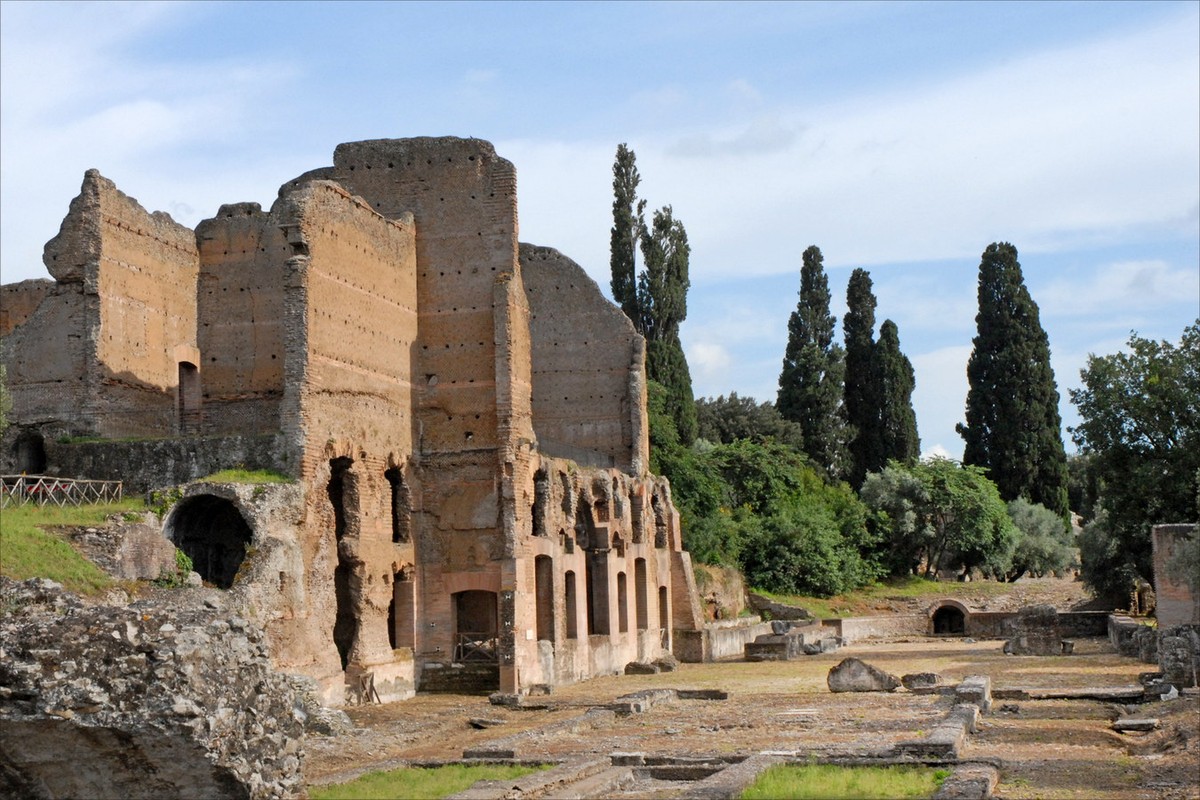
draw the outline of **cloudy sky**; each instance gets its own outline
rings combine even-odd
[[[692,286],[683,337],[698,397],[730,393],[774,400],[789,316],[797,301],[801,252],[811,243],[822,247],[839,322],[850,270],[864,266],[875,281],[878,320],[894,319],[917,374],[916,404],[923,451],[962,455],[954,424],[963,417],[979,255],[994,240],[1014,243],[1051,344],[1066,425],[1078,419],[1066,397],[1089,353],[1115,353],[1133,332],[1173,340],[1200,315],[1200,4],[1195,2],[1091,3],[400,3],[2,3],[0,7],[0,272],[5,283],[45,275],[40,248],[55,232],[87,168],[95,167],[146,206],[193,226],[228,201],[272,202],[280,183],[329,162],[336,143],[367,138],[456,135],[485,138],[518,167],[521,240],[556,247],[582,264],[607,294],[612,155],[621,141],[636,151],[649,206],[671,205],[690,233]]]

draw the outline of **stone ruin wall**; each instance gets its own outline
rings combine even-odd
[[[673,545],[679,537],[678,517],[670,503],[669,485],[662,479],[647,475],[635,476],[616,469],[581,468],[570,460],[542,457],[535,478],[532,534],[516,541],[519,591],[515,608],[516,665],[522,685],[570,683],[588,677],[619,672],[630,661],[649,662],[669,650],[674,629],[701,626],[698,600],[685,599],[680,607],[672,589],[682,576],[673,572]]]
[[[1173,581],[1167,573],[1167,565],[1174,556],[1177,548],[1187,539],[1200,535],[1200,530],[1196,524],[1169,524],[1152,526],[1151,533],[1156,601],[1156,616],[1160,628],[1200,623],[1200,597],[1193,593],[1187,584]]]
[[[222,205],[215,217],[201,222],[195,229],[201,263],[197,296],[198,342],[202,362],[199,366],[203,401],[197,428],[208,435],[277,433],[282,427],[280,408],[285,383],[283,326],[286,260],[292,254],[275,213],[264,213],[256,202]]]
[[[304,497],[293,534],[263,537],[245,574],[268,588],[257,596],[281,665],[319,678],[326,701],[341,703],[342,670],[371,669],[386,699],[410,695],[425,662],[449,662],[455,646],[455,593],[482,589],[496,596],[502,689],[576,680],[661,655],[673,629],[696,629],[702,622],[687,554],[681,551],[678,518],[665,482],[649,475],[642,340],[579,267],[553,250],[526,246],[518,263],[515,171],[486,141],[412,138],[339,145],[333,165],[284,184],[270,213],[250,203],[229,204],[197,227],[192,292],[194,343],[168,346],[175,329],[155,333],[144,318],[156,298],[167,309],[188,291],[177,279],[186,246],[158,252],[177,227],[164,215],[150,215],[91,172],[82,198],[113,196],[113,231],[86,237],[78,232],[101,217],[79,213],[80,198],[47,252],[69,253],[68,244],[109,254],[96,262],[140,266],[165,282],[155,295],[127,276],[107,281],[103,302],[129,317],[118,334],[160,343],[167,356],[148,379],[180,382],[179,360],[195,364],[199,399],[183,393],[156,410],[159,435],[240,433],[274,443],[274,467],[300,479]],[[80,352],[67,369],[74,378],[104,368],[106,357],[132,369],[137,359],[99,349]],[[217,464],[172,453],[163,454],[165,473],[209,474]],[[19,332],[37,329],[37,315],[75,307],[51,297]],[[77,288],[60,267],[50,293]],[[55,413],[74,413],[75,397]]]
[[[174,434],[180,359],[196,359],[196,290],[198,255],[193,232],[161,212],[149,213],[95,170],[88,171],[57,236],[46,243],[43,260],[56,282],[45,301],[12,334],[7,362],[13,401],[13,418],[29,422],[54,421],[58,429],[49,433],[87,434],[114,437]]]
[[[412,694],[413,679],[411,659],[395,670],[387,616],[393,597],[393,580],[412,570],[414,550],[410,532],[397,530],[394,483],[414,484],[409,464],[413,448],[412,393],[412,351],[418,335],[414,228],[410,216],[397,221],[384,219],[336,184],[319,180],[288,196],[283,205],[291,210],[281,218],[294,255],[289,261],[286,327],[288,380],[284,400],[285,427],[296,432],[300,476],[307,489],[307,536],[303,544],[304,561],[310,574],[331,576],[331,582],[312,581],[308,587],[314,614],[304,646],[295,648],[297,655],[323,650],[322,673],[327,680],[340,681],[344,663],[373,668],[381,693]],[[333,648],[328,645],[330,630],[335,631]]]
[[[516,260],[516,175],[512,163],[497,156],[491,144],[479,140],[419,138],[369,141],[338,145],[332,167],[303,176],[333,179],[390,219],[411,211],[416,227],[420,337],[416,354],[416,424],[422,461],[419,482],[423,510],[414,520],[419,538],[416,555],[421,578],[415,603],[424,634],[417,643],[418,657],[447,661],[454,647],[452,594],[477,589],[499,593],[501,605],[518,589],[512,569],[504,566],[513,532],[527,516],[512,487],[532,484],[528,315]],[[511,641],[501,654],[501,672],[512,678]]]
[[[21,282],[0,286],[0,337],[6,337],[18,326],[24,323],[33,313],[55,286],[53,281],[45,279],[30,279]]]
[[[595,282],[573,261],[552,248],[520,244],[520,264],[531,311],[534,423],[541,452],[596,466],[611,466],[640,475],[649,463],[644,381],[637,380],[641,375],[645,344],[623,312],[605,300]]]

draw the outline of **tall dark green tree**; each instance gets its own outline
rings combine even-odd
[[[854,432],[848,446],[850,459],[848,479],[853,487],[860,487],[867,474],[882,469],[887,460],[882,451],[881,422],[882,399],[879,393],[880,387],[874,366],[876,345],[874,339],[876,299],[872,291],[872,282],[868,272],[860,268],[854,270],[849,280],[847,292],[847,312],[843,320],[843,331],[845,346],[844,402],[846,419]]]
[[[897,325],[890,319],[882,323],[879,339],[875,346],[872,365],[879,402],[880,425],[879,432],[879,446],[883,462],[870,470],[875,471],[891,460],[911,466],[919,459],[920,447],[916,417],[912,402],[912,394],[915,388],[915,375],[910,361],[900,349]]]
[[[643,216],[645,201],[637,199],[637,190],[640,183],[640,175],[636,166],[636,154],[623,143],[618,146],[613,169],[613,223],[610,244],[611,288],[614,300],[637,327],[641,323],[638,305],[638,287],[636,265],[636,255],[640,238],[644,227]]]
[[[679,328],[687,314],[687,292],[690,285],[689,270],[690,247],[684,225],[674,217],[670,205],[654,212],[651,225],[641,238],[641,248],[645,268],[639,277],[637,299],[640,316],[640,328],[647,341],[647,378],[663,385],[667,391],[667,412],[674,418],[681,442],[689,446],[697,437],[697,418],[690,374],[679,335]]]
[[[1040,323],[1038,308],[1025,286],[1016,248],[1008,243],[993,243],[982,254],[978,288],[977,335],[967,369],[969,389],[966,405],[966,423],[956,427],[965,440],[964,464],[985,467],[1006,502],[1021,497],[1050,509],[1065,520],[1068,513],[1066,456],[1062,441],[1059,396],[1051,363],[1048,338]]]
[[[835,478],[845,476],[848,464],[847,442],[849,437],[843,406],[844,355],[842,348],[834,343],[835,319],[830,312],[830,295],[821,252],[817,246],[810,246],[803,253],[799,302],[788,323],[789,336],[782,367],[776,404],[783,417],[801,424],[805,451],[813,462]]]

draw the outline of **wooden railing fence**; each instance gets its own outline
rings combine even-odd
[[[60,507],[99,503],[115,502],[121,500],[123,490],[121,481],[80,480],[40,475],[0,475],[0,508],[17,507],[31,504],[40,506],[55,505]]]

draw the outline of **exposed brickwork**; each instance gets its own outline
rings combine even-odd
[[[411,692],[424,670],[478,657],[497,664],[501,690],[511,692],[620,671],[629,661],[654,661],[670,648],[674,631],[697,630],[704,620],[667,483],[649,474],[643,339],[578,266],[553,250],[517,244],[516,169],[480,139],[418,138],[339,145],[332,164],[285,183],[269,212],[250,202],[226,205],[192,231],[146,211],[91,171],[58,236],[47,245],[46,260],[56,284],[4,291],[27,299],[45,293],[36,310],[13,311],[15,425],[0,453],[6,467],[34,451],[30,437],[56,438],[61,432],[160,437],[172,446],[149,448],[90,443],[84,460],[67,444],[46,447],[48,471],[91,463],[111,472],[195,477],[248,460],[239,448],[222,464],[218,436],[258,442],[252,461],[297,478],[294,506],[270,524],[250,514],[252,553],[234,579],[234,591],[257,599],[278,665],[316,677],[327,700],[340,701],[343,677],[370,670],[388,700]],[[174,521],[179,530],[201,530],[186,518]],[[217,508],[213,499],[180,508]]]
[[[1173,581],[1167,572],[1167,564],[1184,541],[1199,535],[1195,524],[1173,524],[1169,525],[1157,525],[1152,528],[1153,563],[1155,577],[1156,615],[1160,628],[1191,624],[1200,624],[1200,596],[1195,595],[1186,583]]]

